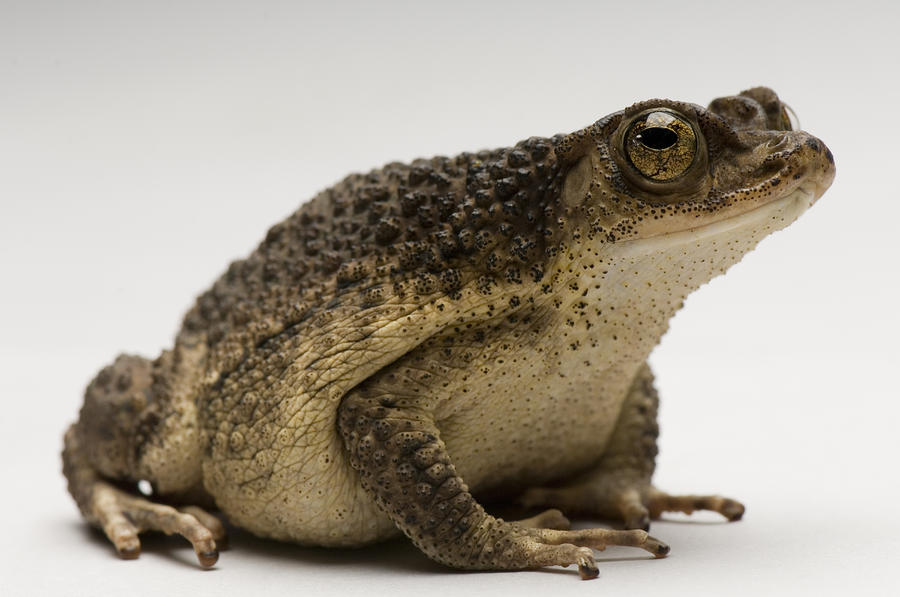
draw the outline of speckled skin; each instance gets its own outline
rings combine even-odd
[[[592,548],[629,544],[663,556],[669,548],[643,531],[664,510],[712,509],[737,520],[744,506],[716,496],[669,496],[650,485],[656,451],[656,396],[646,359],[687,294],[737,261],[764,236],[789,224],[825,191],[834,174],[833,159],[824,144],[806,133],[790,131],[783,106],[771,90],[757,88],[701,106],[663,100],[643,102],[569,135],[528,139],[511,148],[391,164],[367,174],[354,174],[320,194],[271,230],[252,256],[234,263],[188,313],[174,347],[153,361],[125,355],[100,373],[87,390],[80,420],[67,432],[63,463],[71,492],[87,520],[103,528],[123,556],[137,556],[140,531],[156,529],[188,536],[205,565],[215,561],[215,541],[224,538],[220,524],[194,505],[217,506],[233,523],[258,535],[312,545],[359,546],[403,532],[432,559],[460,568],[511,569],[577,564],[583,577],[596,576]],[[649,109],[669,110],[698,135],[695,161],[673,180],[654,181],[633,165],[624,144],[631,122]],[[475,496],[621,519],[628,531],[565,531],[566,519],[554,510],[516,525],[487,515]],[[136,496],[137,481],[150,480],[156,498],[179,509]]]

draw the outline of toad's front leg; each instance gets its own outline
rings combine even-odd
[[[658,557],[668,553],[668,546],[640,530],[620,531],[603,529],[565,530],[538,528],[507,522],[489,515],[475,500],[455,470],[431,416],[413,403],[383,394],[371,395],[361,386],[343,398],[339,411],[339,425],[352,465],[358,472],[364,487],[404,533],[430,558],[454,568],[490,570],[514,570],[556,565],[562,566],[577,565],[582,578],[593,578],[598,574],[592,550],[612,545],[639,547]]]

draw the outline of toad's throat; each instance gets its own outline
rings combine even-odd
[[[769,233],[785,228],[794,221],[815,202],[818,194],[812,185],[802,185],[785,196],[748,211],[708,224],[679,231],[655,235],[650,237],[625,241],[617,244],[617,252],[624,257],[663,251],[672,247],[701,243],[711,237],[724,237],[738,235],[743,231],[755,228],[766,228]]]

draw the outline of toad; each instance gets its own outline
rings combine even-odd
[[[124,354],[99,373],[86,390],[79,420],[65,433],[63,461],[70,491],[86,520],[101,528],[123,558],[137,558],[144,530],[181,534],[191,542],[203,566],[215,563],[225,531],[209,510],[219,509],[233,524],[257,535],[307,545],[346,547],[367,545],[403,533],[428,557],[458,569],[503,570],[576,565],[583,579],[598,575],[593,551],[611,545],[632,546],[663,557],[670,548],[647,532],[651,520],[668,511],[712,510],[734,521],[745,511],[738,501],[716,496],[669,495],[651,483],[657,449],[657,396],[647,358],[688,294],[741,259],[764,237],[790,224],[822,195],[834,178],[834,157],[818,138],[793,129],[783,102],[768,88],[757,87],[701,106],[670,100],[643,101],[570,134],[524,140],[507,148],[399,163],[348,177],[315,197],[269,231],[253,254],[233,264],[191,307],[172,346],[153,360]],[[537,515],[508,522],[484,511],[485,498],[514,501]],[[624,528],[571,530],[565,514],[617,520]]]

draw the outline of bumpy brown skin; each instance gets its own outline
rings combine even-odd
[[[224,534],[220,523],[197,506],[218,506],[234,523],[260,535],[314,545],[349,546],[370,543],[402,531],[430,557],[453,567],[476,569],[514,569],[577,564],[584,578],[597,576],[592,549],[629,544],[663,556],[669,548],[643,531],[662,511],[712,509],[736,521],[744,506],[716,496],[669,496],[650,485],[656,451],[656,395],[645,359],[688,293],[738,260],[765,235],[790,223],[826,189],[835,173],[830,152],[814,136],[791,130],[782,105],[773,91],[759,88],[713,102],[709,108],[665,100],[645,101],[567,136],[528,139],[511,148],[423,160],[350,176],[271,229],[254,254],[233,264],[189,312],[173,348],[153,361],[123,355],[89,385],[79,421],[66,434],[63,460],[70,491],[87,520],[103,529],[123,557],[137,557],[140,531],[159,530],[188,537],[204,565],[211,565]],[[698,138],[695,160],[671,181],[652,180],[631,162],[623,140],[646,109],[676,114]],[[556,509],[515,524],[488,515],[474,496],[516,497],[527,507],[550,507],[622,520],[628,530],[566,531],[568,522]],[[682,167],[655,146],[645,150],[663,171]],[[152,483],[155,503],[136,494],[140,479]]]

